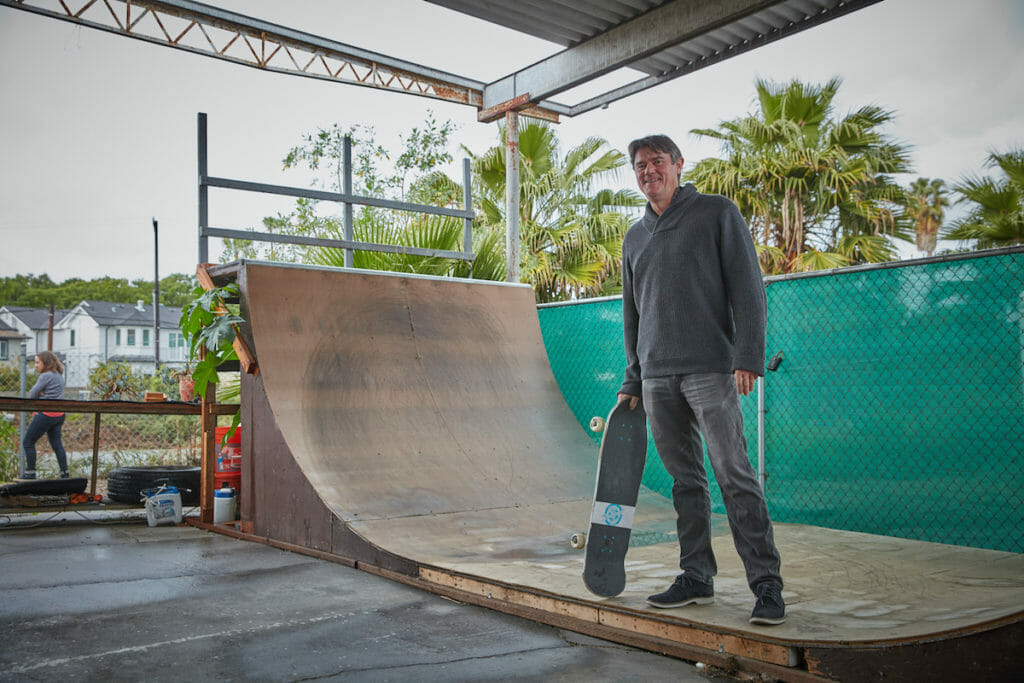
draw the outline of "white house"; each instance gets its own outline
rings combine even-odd
[[[26,353],[29,358],[33,357],[37,351],[47,349],[50,326],[50,314],[48,309],[16,306],[2,306],[0,310],[0,322],[4,323],[18,333],[26,344]],[[64,332],[56,329],[56,324],[69,312],[65,309],[58,309],[54,311],[53,320],[54,328],[53,349],[60,349],[64,344]],[[20,348],[8,343],[7,358],[12,359],[20,354]]]
[[[68,312],[54,327],[61,331],[63,344],[58,348],[55,341],[54,349],[65,358],[66,384],[70,387],[87,387],[89,372],[100,363],[108,360],[128,363],[133,371],[148,374],[155,373],[156,347],[153,306],[139,301],[136,305],[96,301],[83,301]],[[178,325],[181,313],[181,308],[160,305],[159,357],[162,364],[183,365],[187,357],[187,349]]]
[[[0,318],[0,364],[5,364],[16,365],[17,361],[20,356],[20,347],[22,343],[28,341],[28,337],[20,333],[17,329]],[[0,391],[6,389],[6,387],[0,387]]]

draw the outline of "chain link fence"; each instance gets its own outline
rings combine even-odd
[[[135,415],[106,413],[99,416],[98,479],[104,479],[111,468],[126,466],[181,465],[198,466],[201,458],[200,419],[193,415]],[[70,474],[74,477],[91,477],[96,415],[88,413],[67,413],[62,430],[62,440],[67,453]],[[0,481],[10,481],[20,474],[20,445],[22,430],[32,418],[32,412],[9,412],[0,414]],[[37,378],[29,358],[25,382],[26,394],[21,392],[21,357],[16,355],[0,367],[0,395],[14,397],[26,395]],[[45,435],[36,443],[39,477],[56,477],[59,472],[55,456]],[[65,398],[79,399],[79,391],[69,391]],[[172,391],[169,386],[166,390],[170,396]]]
[[[768,306],[767,356],[781,352],[782,363],[763,380],[765,489],[774,520],[983,548],[1024,553],[1024,248],[1017,247],[900,264],[889,264],[766,279]],[[567,305],[543,306],[538,313],[553,371],[567,400],[582,425],[611,410],[624,368],[620,299],[612,298]],[[749,454],[757,467],[759,402],[755,393],[741,399]],[[643,484],[669,497],[671,482],[651,444]],[[725,512],[709,468],[714,512]]]

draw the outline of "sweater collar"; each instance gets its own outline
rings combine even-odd
[[[675,191],[669,205],[661,215],[656,214],[651,206],[650,202],[647,203],[643,222],[644,227],[651,233],[660,227],[660,224],[677,214],[687,202],[698,194],[696,187],[691,183],[687,183],[678,187]],[[669,224],[661,229],[667,229],[675,225]]]

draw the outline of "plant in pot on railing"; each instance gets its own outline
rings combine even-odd
[[[177,382],[180,397],[183,402],[191,402],[195,399],[194,382],[192,375],[191,361],[188,361],[184,368],[171,370],[168,374],[171,380]]]
[[[183,309],[179,325],[183,335],[188,343],[189,353],[188,367],[192,367],[190,375],[195,397],[203,397],[210,383],[219,384],[217,367],[224,363],[238,358],[233,346],[237,326],[245,320],[227,307],[226,300],[238,298],[239,290],[237,283],[231,283],[208,291],[198,287],[194,290],[192,301]],[[238,427],[240,420],[240,413],[236,411],[231,428]]]

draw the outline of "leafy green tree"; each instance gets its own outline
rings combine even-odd
[[[538,302],[560,301],[601,295],[621,291],[621,243],[629,224],[626,214],[646,201],[636,191],[601,189],[616,177],[629,162],[622,153],[608,148],[607,141],[593,136],[562,155],[556,134],[548,124],[531,120],[520,123],[519,137],[520,199],[520,263],[521,281],[532,283]],[[480,225],[491,242],[503,243],[507,223],[505,212],[506,162],[505,130],[502,125],[499,129],[499,144],[472,159],[476,208]]]
[[[335,192],[344,190],[344,138],[352,137],[353,161],[353,194],[433,205],[462,205],[461,189],[456,193],[436,189],[433,181],[425,182],[425,178],[440,174],[438,168],[452,161],[448,148],[454,125],[451,121],[439,122],[430,111],[424,123],[401,137],[401,151],[394,153],[377,143],[373,126],[356,125],[346,129],[337,124],[304,136],[302,144],[290,150],[283,161],[285,170],[302,166],[320,173],[313,184]],[[353,236],[354,241],[439,250],[462,251],[462,220],[364,206],[354,207]],[[273,233],[335,239],[344,239],[342,216],[327,214],[321,210],[322,202],[299,198],[292,212],[264,219],[264,230]],[[471,271],[466,262],[396,253],[353,251],[353,262],[356,267],[407,272],[464,276]],[[256,246],[244,240],[225,244],[232,258],[259,255],[273,260],[303,262],[339,266],[344,264],[344,250],[319,247],[309,248],[275,244]],[[486,265],[494,259],[478,257],[473,277],[485,277]]]
[[[33,274],[23,275],[19,274],[12,277],[0,277],[0,305],[12,305],[41,307],[49,304],[49,300],[42,303],[36,303],[39,291],[49,291],[57,286],[46,274],[37,276]]]
[[[936,247],[938,232],[945,216],[945,208],[949,205],[947,188],[941,179],[917,178],[905,192],[905,211],[915,230],[917,248],[931,257]]]
[[[80,278],[70,278],[59,284],[54,283],[47,275],[36,276],[31,274],[0,278],[0,305],[23,306],[46,309],[51,303],[57,308],[70,308],[85,300],[105,301],[119,303],[152,302],[153,292],[153,281],[142,279],[131,281],[121,278],[104,277],[86,281]],[[194,276],[182,274],[172,274],[161,279],[161,301],[164,305],[183,306],[191,297],[190,293],[195,284]]]
[[[945,235],[947,239],[964,241],[975,240],[978,249],[1012,245],[1024,243],[1024,148],[1016,148],[1004,153],[991,152],[985,165],[1003,172],[1004,178],[968,176],[952,187],[960,196],[957,204],[965,204],[969,209],[968,215],[953,222]]]
[[[811,270],[855,263],[890,260],[896,255],[887,235],[906,239],[908,234],[896,210],[901,191],[890,175],[909,171],[908,149],[884,136],[879,130],[893,119],[893,113],[868,105],[840,118],[834,116],[833,100],[842,82],[837,77],[818,87],[794,80],[783,86],[759,79],[756,83],[759,112],[722,123],[715,129],[695,129],[694,134],[719,140],[725,156],[700,161],[684,177],[703,191],[724,194],[735,201],[750,224],[765,272],[773,273]]]
[[[160,296],[162,304],[181,308],[187,305],[192,298],[192,293],[198,283],[195,275],[177,273],[160,278]]]

